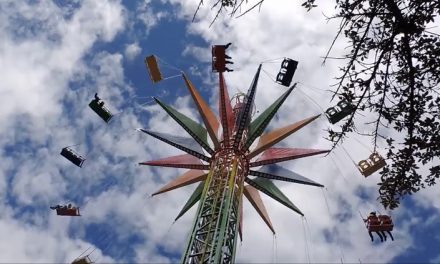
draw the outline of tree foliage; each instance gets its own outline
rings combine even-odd
[[[376,119],[368,123],[372,130],[366,136],[371,136],[375,151],[379,137],[387,141],[387,154],[388,163],[381,172],[381,181],[379,185],[379,199],[385,207],[392,209],[397,207],[402,197],[416,192],[425,187],[434,185],[440,175],[440,35],[431,32],[435,19],[439,19],[440,2],[436,0],[413,1],[409,0],[336,0],[336,13],[328,19],[340,19],[340,26],[326,59],[335,41],[343,35],[347,38],[349,43],[348,52],[339,59],[345,59],[346,63],[337,79],[333,95],[348,101],[355,105],[355,111],[341,126],[339,131],[329,130],[329,139],[337,145],[352,132],[358,132],[355,125],[360,111],[371,111]],[[217,0],[213,7],[218,7],[216,18],[223,10],[230,10],[230,15],[235,15],[246,0]],[[309,10],[315,7],[315,0],[308,0],[301,5]],[[254,2],[257,3],[240,15],[242,15],[262,4],[264,0]]]
[[[440,1],[384,0],[345,0],[336,2],[337,13],[331,18],[341,21],[335,40],[342,34],[349,40],[349,52],[343,56],[347,63],[341,70],[341,75],[337,78],[338,82],[335,86],[335,96],[355,104],[356,110],[341,127],[340,131],[329,131],[329,137],[336,145],[351,132],[356,131],[355,120],[361,110],[366,110],[374,113],[375,119],[370,122],[372,140],[375,150],[378,137],[385,138],[388,146],[387,158],[391,161],[381,172],[381,183],[379,183],[379,197],[382,204],[391,209],[396,208],[404,195],[411,194],[421,189],[435,184],[440,175],[440,42],[439,35],[429,31],[440,11]],[[309,0],[302,5],[309,9],[313,7],[315,0]]]

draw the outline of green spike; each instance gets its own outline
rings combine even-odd
[[[215,153],[210,147],[207,140],[207,132],[205,128],[185,115],[176,110],[170,106],[162,102],[159,99],[155,98],[154,99],[171,117],[191,135],[205,150],[211,154]]]
[[[190,209],[194,204],[200,200],[203,189],[205,182],[206,181],[202,181],[195,190],[176,218],[175,217],[175,221],[176,221]]]
[[[249,131],[249,136],[244,147],[244,149],[246,149],[250,147],[256,138],[260,136],[271,120],[275,114],[287,98],[295,87],[297,85],[296,84],[291,87],[282,95],[270,106],[251,123]]]
[[[245,180],[247,183],[264,193],[282,204],[296,212],[301,215],[304,216],[304,215],[278,188],[271,180],[263,178],[250,179],[246,176]]]

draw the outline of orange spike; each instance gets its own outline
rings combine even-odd
[[[218,120],[214,114],[206,103],[192,84],[185,74],[182,74],[186,85],[195,103],[204,122],[206,128],[213,142],[216,150],[219,146],[217,135],[219,126]]]
[[[282,140],[293,133],[305,126],[319,117],[321,115],[317,115],[312,117],[301,120],[288,126],[276,129],[264,134],[260,138],[257,146],[248,156],[249,160],[269,148]]]
[[[273,227],[265,207],[263,202],[257,189],[249,185],[248,185],[243,188],[244,194],[256,210],[273,233],[274,235],[275,233]]]
[[[153,196],[162,193],[188,185],[199,181],[205,180],[207,176],[208,175],[201,170],[190,170],[171,181],[156,192],[151,195]]]

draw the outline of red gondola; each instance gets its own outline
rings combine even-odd
[[[57,214],[57,215],[64,216],[81,216],[80,214],[79,207],[77,207],[71,206],[70,204],[66,206],[61,206],[59,205],[51,207],[49,207],[53,210],[56,210]]]

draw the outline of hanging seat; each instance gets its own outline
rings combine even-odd
[[[83,164],[85,160],[81,155],[77,154],[74,150],[69,147],[64,147],[66,148],[63,148],[60,154],[70,161],[74,164],[78,166],[78,167],[82,167]]]
[[[74,260],[71,264],[91,264],[93,263],[89,257],[90,256],[83,256],[85,257],[78,258]]]
[[[160,72],[156,58],[154,55],[150,55],[152,56],[147,56],[144,61],[148,71],[150,78],[154,84],[162,80],[163,79]]]
[[[289,87],[290,85],[295,72],[298,64],[298,62],[289,58],[285,58],[281,64],[281,68],[279,73],[278,74],[276,80],[276,82],[284,86]]]
[[[226,58],[225,54],[226,50],[225,45],[213,45],[212,48],[212,72],[225,72],[226,70]]]
[[[347,116],[353,113],[354,109],[354,106],[346,101],[342,101],[338,102],[336,106],[328,108],[325,113],[330,122],[330,123],[334,124],[338,122]]]
[[[362,175],[366,177],[370,176],[372,174],[380,169],[386,165],[386,163],[384,159],[378,153],[374,152],[369,157],[369,159],[359,161],[358,166],[358,168]]]
[[[367,224],[367,228],[369,232],[375,232],[382,231],[380,222],[378,218],[369,218]]]
[[[79,207],[72,207],[70,208],[64,207],[60,208],[58,208],[56,209],[57,215],[64,216],[81,216],[79,211]]]
[[[390,216],[386,215],[380,215],[378,216],[382,230],[380,231],[393,231],[393,229],[394,225]]]
[[[89,103],[89,107],[96,113],[107,123],[110,121],[113,116],[113,115],[109,110],[109,109],[104,106],[104,102],[102,100],[98,100],[94,99]]]

